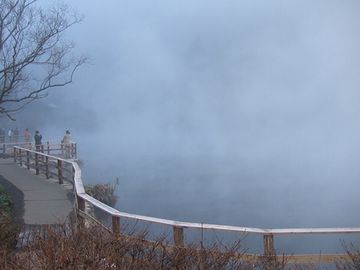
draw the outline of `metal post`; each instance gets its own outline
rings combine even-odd
[[[7,153],[6,152],[6,146],[4,142],[3,147],[3,154]]]
[[[184,232],[182,227],[174,226],[173,229],[173,233],[175,246],[179,247],[183,247],[184,245]]]
[[[17,160],[17,155],[16,157],[17,152],[15,146],[13,151],[14,153],[14,161],[16,164]]]
[[[50,155],[50,145],[48,140],[47,143],[47,154]]]
[[[60,160],[57,161],[58,169],[58,176],[59,184],[63,184],[63,180],[62,169],[62,161]]]
[[[116,216],[112,216],[112,230],[115,235],[119,235],[120,233],[120,217]]]

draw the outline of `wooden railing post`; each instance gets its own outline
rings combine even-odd
[[[14,156],[14,161],[16,164],[17,160],[17,150],[14,146],[13,152]]]
[[[6,152],[6,146],[4,142],[3,147],[3,154],[7,153]]]
[[[19,149],[19,154],[20,166],[24,165],[23,164],[22,159],[22,151],[23,150]]]
[[[85,213],[85,200],[80,197],[81,196],[76,196],[77,202],[77,209],[76,209],[78,224],[81,228],[82,227],[85,225],[85,221],[84,217],[79,214],[79,210],[80,211],[84,213]]]
[[[112,231],[114,234],[115,235],[119,235],[120,233],[120,217],[116,216],[112,216]]]
[[[57,160],[58,170],[58,176],[59,184],[63,184],[63,179],[62,164],[62,160]]]
[[[74,143],[74,158],[77,159],[77,143]]]
[[[267,256],[274,256],[275,254],[274,242],[274,238],[272,234],[266,234],[263,236],[264,242],[264,255]]]
[[[75,189],[75,170],[74,166],[72,166],[72,170],[73,176],[72,174],[73,184],[73,191],[76,192]]]
[[[40,149],[41,153],[44,153],[44,146],[42,143],[41,147],[41,151]],[[43,163],[44,161],[44,155],[41,155],[41,159]]]
[[[275,269],[276,258],[276,254],[274,246],[274,236],[271,234],[266,234],[263,236],[264,244],[264,251],[265,265],[264,269],[267,270],[271,270]]]
[[[71,143],[69,147],[70,147],[70,158],[74,158],[74,143]]]
[[[38,158],[38,154],[36,151],[35,156],[35,164],[36,174],[39,175],[39,165]]]
[[[45,158],[45,162],[46,174],[46,178],[49,179],[49,158],[47,155]]]
[[[85,203],[84,199],[78,196],[77,195],[77,200],[78,208],[80,211],[85,212]]]
[[[47,154],[50,155],[50,145],[48,140],[47,143]]]
[[[30,170],[30,152],[28,151],[26,151],[27,161],[27,169]]]
[[[178,226],[174,226],[173,229],[174,242],[175,246],[180,247],[184,247],[184,233],[183,228]]]

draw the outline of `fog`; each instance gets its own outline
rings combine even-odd
[[[86,17],[81,24],[73,27],[66,37],[76,42],[76,52],[88,54],[91,61],[79,70],[72,85],[50,92],[46,99],[33,103],[16,115],[16,123],[0,118],[4,126],[28,127],[41,130],[46,140],[60,140],[65,130],[70,128],[74,140],[78,142],[80,159],[84,161],[84,179],[87,183],[110,182],[120,178],[118,208],[124,211],[178,220],[260,227],[311,227],[360,226],[360,216],[355,214],[359,210],[360,142],[360,93],[358,89],[360,78],[359,1],[354,1],[206,1],[110,1],[105,2],[79,0],[66,2]]]

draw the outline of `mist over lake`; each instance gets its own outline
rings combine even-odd
[[[73,28],[68,38],[74,40],[77,50],[90,55],[90,63],[82,68],[70,86],[51,92],[47,98],[32,104],[16,115],[17,122],[0,119],[2,126],[39,129],[46,140],[61,139],[65,130],[69,129],[79,148],[79,158],[84,162],[83,173],[84,182],[90,184],[112,182],[119,178],[117,209],[127,212],[185,221],[267,228],[318,227],[360,227],[359,207],[360,149],[360,68],[359,1],[353,1],[228,1],[224,2],[206,1],[172,3],[164,1],[108,1],[104,4],[80,0],[68,3],[86,17],[83,23]],[[281,248],[292,247],[291,243],[285,242]],[[330,243],[339,243],[340,235]]]

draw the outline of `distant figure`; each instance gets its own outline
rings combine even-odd
[[[16,127],[13,132],[14,138],[14,142],[16,142],[16,144],[19,140],[19,129]]]
[[[70,132],[68,129],[65,133],[65,134],[63,138],[62,143],[65,148],[65,157],[67,158],[71,158],[71,137]]]
[[[36,149],[38,151],[42,150],[41,149],[42,141],[41,143],[42,137],[42,136],[38,130],[35,133],[34,137]]]
[[[5,141],[5,130],[2,128],[0,128],[0,143],[4,143]]]
[[[11,129],[9,129],[8,133],[9,141],[12,142],[13,130]]]
[[[24,132],[24,139],[27,144],[30,144],[31,142],[31,134],[28,128],[26,128]]]

